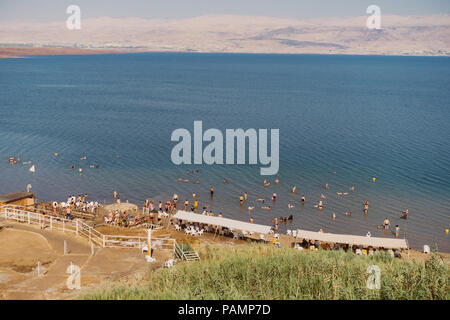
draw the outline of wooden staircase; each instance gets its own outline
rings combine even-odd
[[[200,256],[199,255],[196,251],[192,250],[187,250],[189,251],[183,250],[183,246],[177,243],[175,243],[175,257],[178,259],[182,260],[191,261],[200,260]]]

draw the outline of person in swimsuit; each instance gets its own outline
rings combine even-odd
[[[384,221],[384,229],[387,230],[389,229],[390,222],[388,218],[386,217]]]

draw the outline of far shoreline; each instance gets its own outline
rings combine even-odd
[[[122,49],[104,49],[82,48],[53,47],[18,47],[14,46],[8,47],[7,46],[1,47],[0,45],[0,58],[8,59],[13,58],[24,58],[27,56],[55,55],[83,55],[106,54],[111,54],[130,53],[132,52]]]
[[[445,54],[439,55],[424,55],[404,54],[392,53],[394,54],[382,53],[372,53],[372,54],[352,52],[345,53],[341,52],[255,52],[223,51],[177,50],[157,50],[138,48],[140,49],[116,48],[83,48],[61,47],[29,47],[7,46],[0,46],[0,59],[21,59],[30,56],[55,55],[84,55],[107,54],[141,53],[168,53],[191,54],[232,54],[255,55],[311,55],[334,56],[368,56],[391,57],[438,57],[449,58],[450,56]]]

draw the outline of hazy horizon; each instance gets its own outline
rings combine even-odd
[[[334,17],[338,18],[360,16],[366,15],[366,8],[373,4],[379,6],[382,14],[395,15],[417,15],[450,14],[450,1],[442,0],[423,1],[417,0],[400,0],[395,2],[386,0],[371,1],[363,0],[349,0],[344,3],[330,0],[322,0],[314,2],[306,1],[285,0],[276,4],[269,0],[250,0],[244,1],[230,0],[226,2],[216,1],[199,0],[188,2],[180,0],[153,1],[137,0],[130,0],[125,3],[112,2],[105,0],[92,1],[84,0],[72,1],[62,0],[42,0],[38,2],[32,2],[24,0],[8,1],[2,0],[0,4],[0,17],[1,21],[10,20],[50,22],[67,20],[66,8],[73,3],[80,6],[83,19],[104,17],[119,18],[168,19],[184,19],[207,15],[232,15],[263,16],[276,18],[293,19],[327,18]]]

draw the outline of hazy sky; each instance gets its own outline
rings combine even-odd
[[[369,5],[374,4],[380,6],[382,14],[393,14],[408,15],[450,13],[450,0],[317,0],[172,0],[42,0],[0,0],[0,20],[28,20],[51,21],[65,20],[68,16],[65,11],[68,5],[75,4],[80,6],[83,19],[102,16],[119,17],[164,18],[186,18],[209,14],[237,14],[297,18],[355,16],[366,15],[365,10]]]

